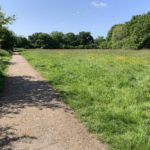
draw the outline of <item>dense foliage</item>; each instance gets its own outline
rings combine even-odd
[[[15,16],[14,15],[12,16],[6,17],[1,8],[0,9],[0,48],[2,48],[8,50],[12,50],[14,46],[15,40],[14,33],[8,30],[5,26],[6,25],[11,23],[15,20]]]
[[[137,49],[150,48],[150,12],[146,13],[148,14],[139,15],[132,17],[132,18],[129,22],[123,23],[125,24],[114,25],[108,33],[107,38],[107,48],[116,49],[120,49],[118,48],[125,49]]]
[[[70,33],[65,34],[61,32],[56,31],[49,34],[45,33],[35,33],[28,37],[28,40],[30,44],[30,48],[35,48],[52,49],[62,49],[81,48],[97,48],[98,46],[90,32],[78,32],[80,33],[76,35],[76,34],[70,32]],[[23,43],[22,46],[23,47],[24,47]],[[21,45],[20,43],[19,45]]]
[[[3,27],[0,31],[1,39],[1,48],[7,50],[13,50],[15,42],[15,38],[14,33],[10,31],[6,28]]]
[[[21,36],[15,36],[15,45],[14,46],[18,48],[30,48],[31,47],[30,44],[29,40],[25,37]]]

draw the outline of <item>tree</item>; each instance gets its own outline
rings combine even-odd
[[[98,36],[95,40],[95,48],[106,49],[107,47],[106,43],[106,39],[102,36]]]
[[[54,43],[55,47],[53,48],[63,48],[64,47],[65,37],[63,33],[62,32],[54,31],[55,32],[51,32],[50,36],[52,39]]]
[[[29,40],[25,37],[21,36],[15,36],[15,47],[20,48],[30,48],[31,47],[30,44]]]
[[[11,50],[13,49],[15,42],[15,38],[14,33],[10,31],[6,28],[3,27],[0,31],[1,39],[1,47],[2,49]]]
[[[41,48],[46,49],[51,48],[55,48],[55,42],[49,34],[40,32],[41,33],[35,33],[28,37],[29,41],[33,47],[34,48]]]
[[[86,45],[89,45],[93,43],[94,42],[94,38],[92,36],[90,32],[86,32],[82,31],[83,32],[79,32],[79,34],[77,36],[79,44],[80,45],[84,45],[82,46]]]
[[[146,14],[141,15],[133,16],[131,20],[123,24],[114,25],[110,30],[108,33],[106,40],[107,42],[108,48],[115,48],[120,49],[118,48],[127,49],[136,49],[149,48],[150,46],[150,12],[149,12]]]
[[[53,48],[52,44],[53,46],[53,41],[49,34],[45,33],[40,33],[38,36],[37,43],[38,47],[45,49],[52,48]]]
[[[0,47],[6,49],[13,49],[14,43],[14,37],[13,33],[3,26],[11,23],[15,20],[15,15],[11,16],[9,16],[7,17],[3,12],[1,8],[0,9]]]
[[[2,10],[0,6],[0,28],[1,28],[5,25],[12,23],[15,19],[15,15],[10,16],[6,16]]]
[[[65,43],[64,41],[65,45],[65,48],[76,48],[74,47],[78,46],[77,36],[73,33],[71,32],[64,35],[64,39]]]

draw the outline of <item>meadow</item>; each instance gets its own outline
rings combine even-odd
[[[5,77],[4,78],[5,74],[5,70],[8,64],[9,58],[10,60],[10,55],[7,51],[0,49],[0,93],[2,91],[4,87],[4,83]]]
[[[22,52],[22,54],[42,75],[60,94],[62,100],[74,110],[76,117],[80,119],[85,125],[89,131],[97,135],[98,139],[103,142],[108,144],[110,149],[119,150],[150,150],[150,51],[146,50],[139,51],[107,50],[30,50]]]

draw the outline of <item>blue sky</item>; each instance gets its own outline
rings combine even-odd
[[[94,37],[97,37],[98,35],[105,36],[112,25],[125,22],[129,20],[132,16],[138,14],[145,13],[150,10],[150,0],[0,0],[0,4],[4,12],[9,15],[12,14],[16,14],[16,20],[9,28],[19,35],[23,35],[26,36],[30,35],[35,32],[45,32],[49,33],[53,31],[61,31],[65,33],[68,32],[72,32],[77,33],[81,31],[90,31]]]

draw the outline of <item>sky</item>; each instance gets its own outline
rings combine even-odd
[[[18,35],[27,36],[32,34],[36,32],[44,32],[49,33],[53,31],[60,31],[65,33],[69,32],[73,32],[77,34],[78,32],[83,31],[89,31],[94,37],[101,36],[106,36],[108,32],[112,25],[125,22],[131,19],[133,15],[141,14],[150,11],[150,0],[0,0],[0,4],[4,12],[8,15],[15,14],[16,16],[16,21],[11,25],[9,25],[9,29],[14,31]]]

